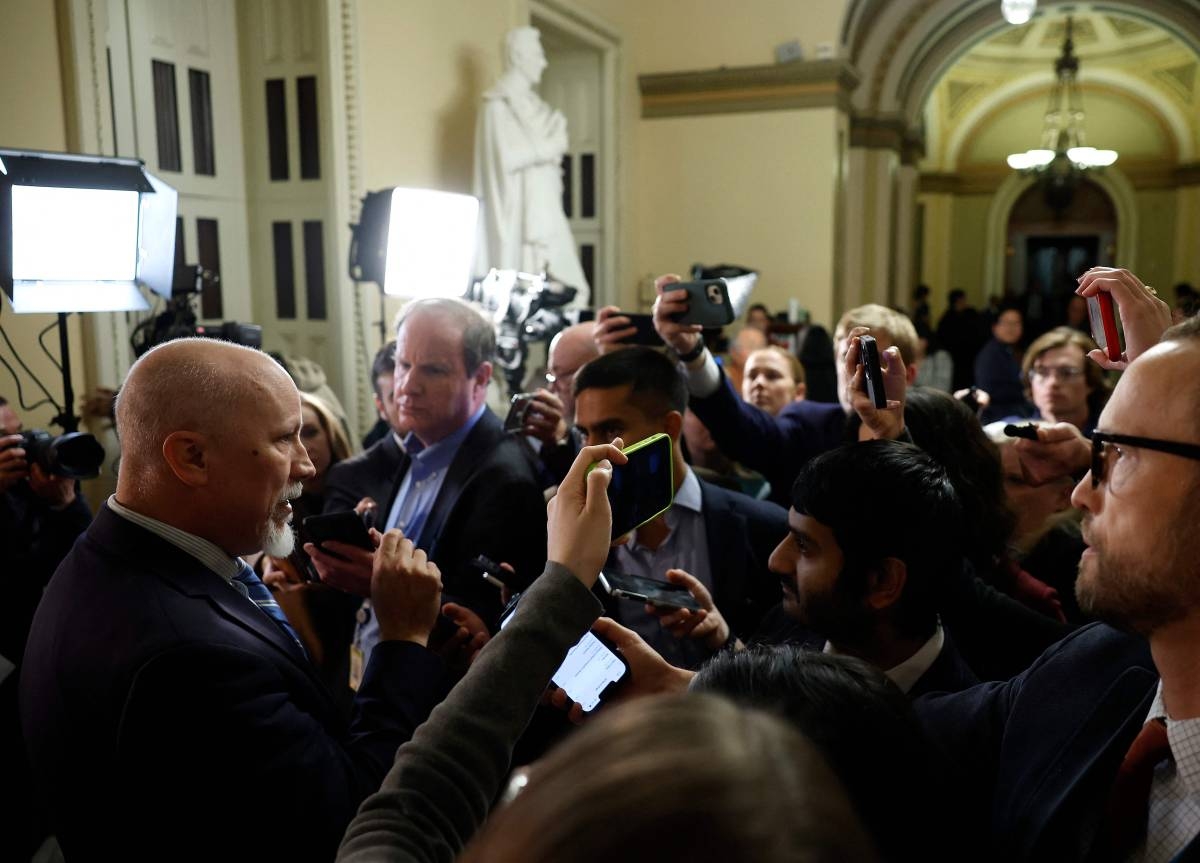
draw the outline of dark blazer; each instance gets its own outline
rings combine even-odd
[[[930,693],[939,692],[958,692],[979,684],[979,679],[961,657],[948,631],[943,628],[944,641],[941,651],[927,670],[913,685],[907,693],[911,699]]]
[[[714,601],[736,634],[744,638],[755,630],[766,613],[780,598],[780,582],[768,569],[768,560],[773,550],[788,533],[787,511],[774,503],[758,500],[700,479],[702,510],[708,546],[709,561],[714,583]]]
[[[325,483],[323,512],[329,513],[353,509],[363,497],[370,497],[383,507],[393,489],[396,475],[403,465],[404,453],[391,432],[364,451],[329,468]],[[381,517],[387,517],[385,510]]]
[[[1143,724],[1159,680],[1145,640],[1097,623],[1075,632],[1050,649],[1024,673],[1005,683],[989,683],[952,695],[929,696],[914,703],[931,736],[962,769],[961,792],[968,797],[967,811],[986,813],[978,847],[990,849],[991,859],[1010,861],[1080,861],[1088,857],[1116,770]],[[1200,844],[1194,841],[1181,859],[1192,859],[1200,850]]]
[[[710,432],[715,443],[726,456],[762,474],[771,485],[771,500],[785,507],[789,506],[791,487],[801,467],[811,458],[844,442],[847,417],[840,405],[803,400],[787,404],[777,417],[745,402],[735,394],[722,370],[721,384],[713,395],[703,398],[692,398],[688,405]]]
[[[40,793],[66,856],[73,860],[253,859],[330,860],[359,803],[379,786],[396,750],[428,712],[440,681],[441,663],[432,653],[412,643],[385,642],[371,655],[348,725],[294,644],[275,623],[224,580],[177,547],[104,508],[52,578],[32,625],[20,687],[22,726]]]
[[[546,559],[546,506],[540,480],[530,452],[512,435],[503,431],[501,421],[487,408],[460,446],[416,543],[440,569],[446,596],[472,608],[490,625],[494,625],[501,609],[499,590],[483,580],[481,572],[469,564],[476,555],[484,555],[497,562],[509,562],[516,571],[518,584],[527,585],[543,571]],[[406,457],[382,511],[389,514],[410,462]]]

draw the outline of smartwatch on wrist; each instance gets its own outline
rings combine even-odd
[[[692,362],[702,354],[706,347],[705,341],[703,335],[699,335],[696,345],[690,350],[685,353],[677,353],[678,360],[686,364]]]

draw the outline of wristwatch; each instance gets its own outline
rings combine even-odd
[[[699,335],[697,342],[693,348],[685,353],[677,353],[678,360],[686,364],[691,362],[698,358],[706,348],[706,344],[703,335]]]

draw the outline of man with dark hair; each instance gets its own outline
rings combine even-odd
[[[793,487],[788,536],[778,545],[771,559],[771,569],[783,579],[783,610],[803,626],[826,639],[826,650],[858,656],[883,670],[904,691],[912,695],[933,691],[960,689],[977,682],[949,642],[937,617],[941,581],[960,567],[961,551],[955,541],[958,498],[944,470],[918,447],[893,441],[867,441],[838,448],[814,458],[803,468]],[[867,518],[878,503],[888,510],[887,517]]]
[[[493,368],[495,337],[491,321],[462,300],[441,298],[412,301],[402,311],[397,324],[394,389],[399,419],[411,428],[404,444],[406,454],[388,495],[380,500],[377,523],[380,528],[398,527],[441,568],[447,596],[476,612],[487,624],[494,624],[501,608],[499,594],[469,562],[478,555],[513,564],[518,584],[527,584],[541,572],[545,562],[545,503],[533,461],[518,441],[503,431],[501,422],[487,407],[484,399]],[[305,545],[323,579],[350,592],[369,597],[371,553],[338,542],[325,545],[348,560],[338,559],[311,544]],[[367,609],[354,645],[366,661],[377,638],[377,625]]]
[[[798,641],[812,648],[856,656],[882,670],[904,692],[912,696],[934,691],[956,691],[979,682],[954,648],[938,617],[945,580],[957,574],[963,552],[956,541],[959,499],[945,471],[920,448],[888,439],[840,446],[809,461],[794,482],[787,534],[771,555],[769,567],[782,581],[783,601],[756,634],[756,640],[771,642]],[[733,639],[717,605],[701,591],[692,591],[706,613],[681,612],[662,621],[678,636],[687,636],[713,649]],[[867,517],[879,507],[887,517]]]
[[[402,464],[404,453],[402,440],[409,430],[408,424],[399,418],[394,394],[395,340],[384,345],[377,353],[372,364],[372,382],[377,413],[387,432],[363,452],[335,464],[330,468],[326,478],[324,512],[330,513],[355,508],[365,497],[378,502],[386,499],[392,488],[394,479]]]
[[[675,503],[665,514],[644,525],[610,555],[609,564],[621,573],[674,581],[689,586],[697,582],[730,611],[730,622],[736,633],[749,634],[778,595],[766,567],[771,548],[787,522],[783,508],[699,480],[684,461],[679,443],[687,401],[687,388],[672,362],[652,348],[632,347],[601,356],[584,366],[575,378],[576,425],[589,445],[610,442],[619,436],[626,447],[653,434],[664,432],[672,438]],[[700,645],[673,639],[664,632],[656,617],[632,602],[623,601],[614,607],[615,614],[680,665],[694,666],[708,653]]]

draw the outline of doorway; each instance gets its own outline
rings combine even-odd
[[[1081,182],[1070,205],[1059,213],[1046,204],[1041,186],[1035,183],[1014,204],[1008,223],[1008,265],[1005,300],[1025,311],[1025,337],[1029,339],[1067,321],[1067,309],[1076,286],[1076,278],[1089,268],[1097,265],[1110,266],[1116,255],[1117,218],[1113,202],[1100,186],[1087,180]]]

